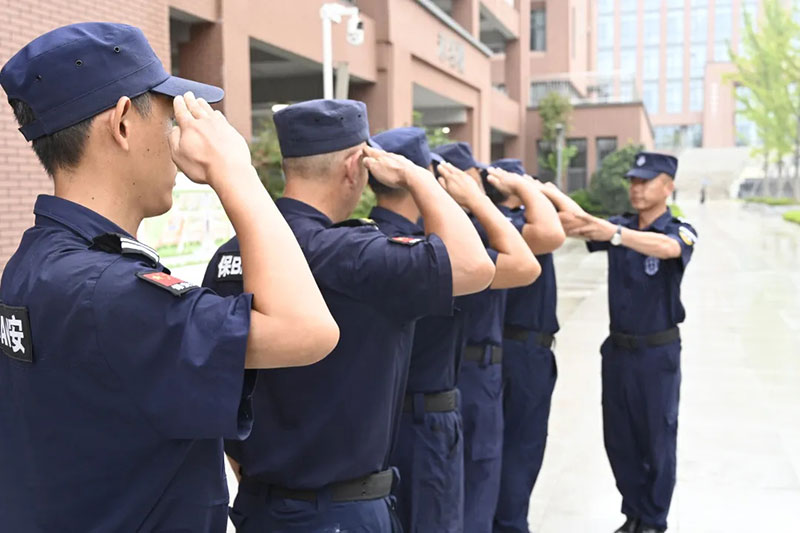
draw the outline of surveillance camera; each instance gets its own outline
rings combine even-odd
[[[357,13],[349,18],[347,26],[347,40],[351,45],[358,46],[364,43],[364,24]]]

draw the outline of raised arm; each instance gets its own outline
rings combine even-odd
[[[467,216],[454,200],[438,185],[433,175],[427,170],[412,163],[400,155],[385,152],[368,147],[364,149],[366,156],[364,163],[375,178],[388,186],[405,188],[411,193],[425,221],[425,234],[435,234],[444,242],[451,263],[453,283],[453,295],[457,296],[478,292],[484,289],[491,283],[495,269],[482,244],[480,237]]]
[[[489,246],[497,252],[496,271],[491,287],[497,289],[525,286],[533,282],[541,274],[541,267],[519,232],[480,189],[470,176],[450,164],[444,163],[439,165],[440,181],[445,189],[452,195],[457,202],[470,211],[487,232]]]
[[[558,248],[564,243],[566,236],[554,204],[542,192],[543,184],[529,176],[522,176],[497,168],[489,168],[489,181],[500,190],[504,190],[519,197],[525,207],[525,223],[521,231],[523,237],[534,254],[550,253]]]
[[[248,368],[267,368],[305,365],[315,363],[332,351],[338,341],[338,328],[321,295],[294,235],[263,187],[251,163],[249,149],[245,140],[227,121],[221,112],[214,110],[205,102],[188,93],[173,100],[176,124],[170,135],[170,145],[175,163],[192,181],[209,184],[217,194],[236,231],[240,243],[245,292],[253,293],[253,302],[245,363]]]

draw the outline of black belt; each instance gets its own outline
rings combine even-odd
[[[446,392],[422,394],[424,408],[424,412],[449,412],[457,410],[457,391],[454,389]],[[405,398],[403,409],[404,412],[414,412],[414,400],[415,394],[408,394]]]
[[[498,364],[502,362],[502,348],[498,346],[491,346],[487,347],[482,345],[469,345],[465,347],[464,355],[464,359],[468,361],[484,362],[487,348],[491,350],[491,355],[488,362],[492,364]]]
[[[394,473],[392,468],[384,471],[372,474],[353,480],[335,483],[326,487],[330,494],[331,502],[349,502],[382,499],[390,495],[394,480]],[[267,490],[270,497],[313,502],[317,501],[320,490],[294,490],[268,485],[255,478],[243,477],[239,485],[247,491],[259,493]]]
[[[504,328],[504,338],[521,342],[527,342],[531,335],[536,336],[536,343],[541,346],[549,349],[553,346],[555,339],[554,335],[545,333],[537,332],[520,327],[511,325],[506,325]]]
[[[680,332],[678,327],[673,328],[649,335],[632,335],[615,332],[610,332],[610,340],[618,347],[633,350],[648,347],[656,347],[666,345],[680,339]]]

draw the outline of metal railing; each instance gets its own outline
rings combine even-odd
[[[540,100],[552,92],[558,92],[569,97],[573,105],[592,104],[618,104],[640,102],[641,98],[634,74],[625,73],[618,71],[608,73],[590,72],[578,72],[532,76],[531,81],[528,106],[537,107]]]

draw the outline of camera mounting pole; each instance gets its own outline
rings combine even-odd
[[[359,15],[359,11],[357,7],[347,7],[340,4],[332,3],[326,3],[321,6],[320,11],[320,15],[322,22],[323,60],[323,85],[324,91],[322,96],[326,99],[330,99],[334,98],[333,81],[332,23],[340,23],[343,16],[348,16],[357,21]],[[364,30],[358,27],[359,32]]]

